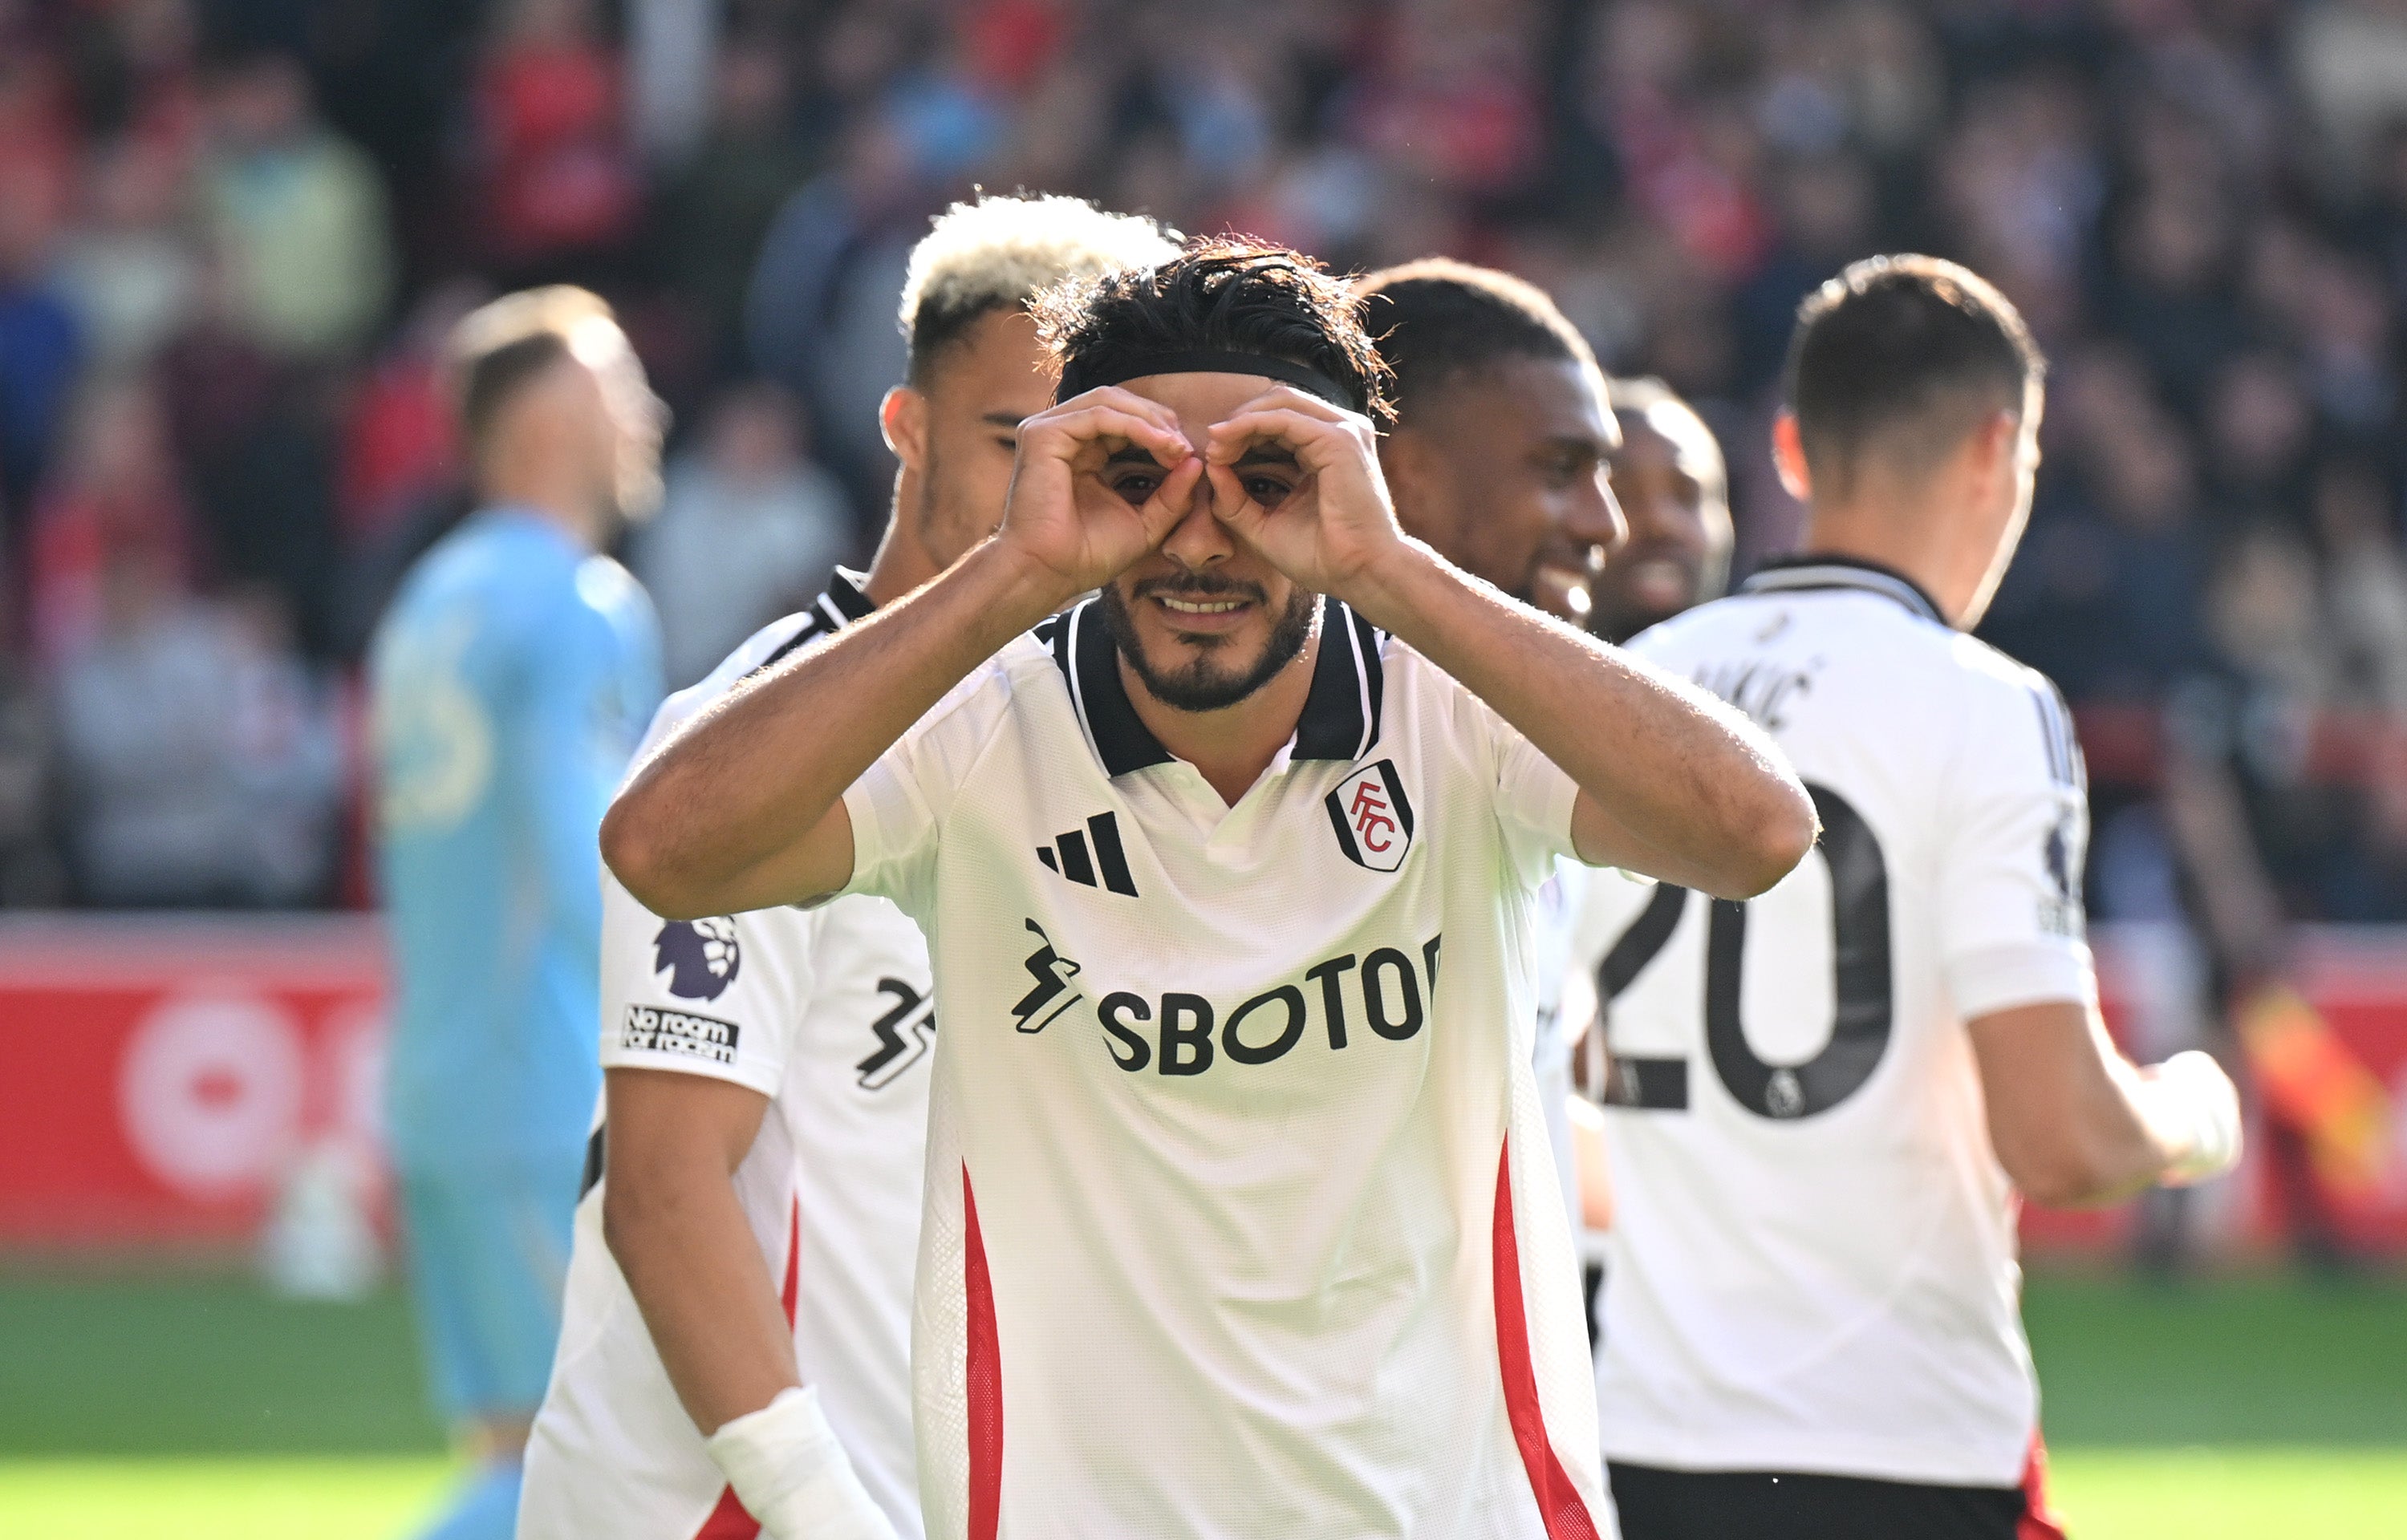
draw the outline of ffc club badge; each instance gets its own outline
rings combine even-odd
[[[1383,759],[1352,774],[1324,799],[1340,847],[1349,859],[1369,869],[1390,873],[1400,867],[1410,846],[1414,828],[1414,812],[1392,760]]]

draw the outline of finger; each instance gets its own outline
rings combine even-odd
[[[1019,435],[1022,443],[1033,445],[1039,452],[1068,460],[1088,447],[1116,438],[1141,446],[1167,470],[1196,452],[1185,435],[1174,423],[1168,426],[1110,405],[1098,404],[1023,422]]]
[[[1244,403],[1237,409],[1242,412],[1276,407],[1283,407],[1326,420],[1338,421],[1359,418],[1360,415],[1290,385],[1277,383]]]
[[[1243,535],[1258,530],[1268,517],[1268,513],[1245,491],[1241,479],[1231,466],[1198,460],[1203,464],[1213,494],[1212,510],[1217,519]]]
[[[1269,442],[1286,445],[1307,468],[1323,469],[1376,451],[1368,447],[1351,421],[1341,417],[1333,420],[1311,417],[1283,406],[1242,413],[1211,428],[1204,452],[1207,459],[1218,464],[1233,464],[1255,444]]]
[[[1143,417],[1175,431],[1180,427],[1176,414],[1162,403],[1117,386],[1095,387],[1047,410],[1057,412],[1104,406]]]
[[[1191,510],[1194,496],[1208,469],[1201,459],[1190,455],[1176,464],[1138,514],[1148,536],[1148,550],[1159,545]]]

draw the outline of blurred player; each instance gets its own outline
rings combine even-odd
[[[521,1450],[552,1363],[578,1171],[599,1077],[591,1049],[601,896],[596,828],[640,728],[659,699],[658,644],[648,602],[632,577],[599,551],[656,500],[662,413],[609,308],[581,289],[549,288],[507,296],[467,317],[453,339],[460,408],[479,511],[431,549],[407,576],[376,638],[371,658],[382,868],[398,990],[388,1072],[389,1120],[415,1294],[435,1399],[483,1466],[434,1534],[450,1540],[509,1535],[515,1522]]]
[[[1380,369],[1345,288],[1286,251],[1224,241],[1040,302],[1041,329],[1061,360],[1061,404],[1024,422],[1000,532],[911,597],[753,680],[649,759],[620,796],[604,835],[615,871],[661,911],[693,915],[861,891],[891,897],[929,932],[941,1014],[913,1351],[923,1500],[932,1535],[1589,1537],[1608,1529],[1566,1233],[1550,1195],[1526,1042],[1529,900],[1560,853],[1687,872],[1708,889],[1759,892],[1805,853],[1811,827],[1804,796],[1736,713],[1493,593],[1397,530],[1374,459]]]
[[[1724,458],[1711,430],[1695,410],[1660,381],[1652,377],[1611,380],[1606,389],[1621,435],[1610,462],[1615,488],[1629,530],[1627,542],[1609,558],[1602,577],[1590,586],[1595,600],[1588,620],[1593,632],[1617,643],[1725,591],[1733,544]]]
[[[1617,643],[1724,592],[1733,544],[1724,457],[1712,431],[1695,410],[1658,378],[1612,379],[1606,389],[1621,438],[1610,459],[1614,488],[1629,531],[1594,585],[1589,628]],[[1581,1221],[1590,1232],[1610,1228],[1612,1202],[1602,1115],[1583,1097],[1573,1103],[1574,1164]],[[1565,982],[1564,1036],[1578,1044],[1593,1009],[1594,992],[1584,975]],[[1600,1042],[1582,1043],[1585,1065],[1601,1065]],[[1589,1075],[1588,1089],[1601,1092],[1604,1078],[1600,1068]],[[1600,1275],[1590,1269],[1591,1294]]]
[[[1381,271],[1360,281],[1364,324],[1393,375],[1396,422],[1380,442],[1380,461],[1401,527],[1469,572],[1577,625],[1587,620],[1597,578],[1624,533],[1606,467],[1618,444],[1603,378],[1587,343],[1543,291],[1509,274],[1434,258]],[[1585,869],[1567,857],[1539,891],[1532,949],[1538,988],[1532,1050],[1540,1100],[1574,1234],[1580,1219],[1569,1104],[1571,1043],[1561,1008],[1573,919],[1585,881]]]
[[[1786,483],[1810,507],[1803,556],[1772,564],[1724,599],[1646,632],[1631,650],[1724,695],[1765,726],[1792,757],[1821,813],[1820,857],[1746,904],[1593,883],[1594,942],[1613,1053],[1608,1135],[1616,1195],[1598,1385],[1613,1489],[1631,1540],[1729,1536],[2032,1537],[2056,1533],[2038,1490],[2037,1391],[2017,1309],[2016,1191],[2051,1205],[2096,1202],[2228,1169],[2241,1139],[2234,1088],[2202,1053],[2136,1070],[2105,1038],[2082,924],[2085,777],[2067,713],[2048,681],[1970,639],[2023,530],[2036,459],[2043,362],[2013,307],[1988,285],[1955,264],[1907,256],[1857,263],[1806,302],[1793,343],[1774,450]]]
[[[908,1372],[909,1308],[920,1211],[934,989],[919,928],[885,898],[850,897],[808,911],[781,907],[697,922],[662,922],[605,874],[602,1060],[607,1070],[606,1122],[596,1133],[570,1276],[563,1351],[532,1442],[520,1534],[526,1540],[719,1540],[759,1532],[780,1540],[919,1534]],[[1149,221],[1105,214],[1071,199],[989,199],[947,212],[914,251],[902,300],[909,379],[884,400],[884,430],[901,462],[889,528],[867,576],[838,572],[814,606],[764,628],[704,681],[663,705],[646,742],[657,743],[749,674],[916,588],[990,533],[1002,516],[1019,421],[1049,405],[1052,381],[1026,302],[1050,282],[1161,261],[1176,250]]]

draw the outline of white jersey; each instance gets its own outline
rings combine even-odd
[[[858,862],[850,891],[891,896],[932,937],[941,1015],[913,1352],[927,1533],[949,1540],[1380,1535],[1445,1540],[1561,1540],[1610,1533],[1571,1247],[1532,1081],[1531,940],[1536,894],[1569,844],[1574,784],[1499,716],[1429,662],[1327,601],[1309,697],[1294,738],[1233,809],[1153,738],[1132,708],[1094,600],[1018,640],[964,681],[846,793]]]
[[[792,1326],[796,1360],[871,1495],[906,1538],[919,1534],[908,1376],[909,1294],[917,1250],[934,1012],[926,946],[917,927],[887,900],[851,897],[807,912],[787,907],[695,922],[662,922],[605,871],[601,1063],[702,1075],[747,1086],[772,1099],[759,1133],[734,1174],[734,1187]],[[673,1390],[635,1302],[602,1235],[601,1158],[607,1129],[597,1127],[577,1219],[562,1335],[550,1386],[528,1448],[520,1540],[748,1540],[758,1529],[733,1496]],[[757,669],[871,608],[842,573],[816,607],[764,628],[706,679],[662,706],[646,748]]]
[[[2078,893],[2087,819],[2080,758],[2066,712],[2044,678],[1948,626],[1912,583],[1852,561],[1818,560],[1762,572],[1739,592],[1644,633],[1632,651],[1729,699],[1772,732],[1811,790],[1825,828],[1816,854],[1770,893],[1742,905],[1665,887],[1594,883],[1580,947],[1604,997],[1612,1062],[1606,1132],[1616,1194],[1597,1384],[1607,1458],[1686,1470],[1774,1469],[1954,1485],[2015,1486],[2034,1438],[2038,1394],[2018,1311],[2015,1193],[1992,1151],[1967,1021],[2013,1006],[2095,997]]]

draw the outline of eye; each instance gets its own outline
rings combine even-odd
[[[1016,436],[1003,435],[995,438],[992,442],[1004,455],[1016,457],[1017,447]]]
[[[1286,480],[1274,475],[1257,473],[1241,478],[1240,484],[1246,494],[1259,505],[1266,509],[1276,507],[1294,489]]]
[[[1165,480],[1165,473],[1156,467],[1130,465],[1115,468],[1106,475],[1106,483],[1115,493],[1132,505],[1141,505],[1150,498]]]

